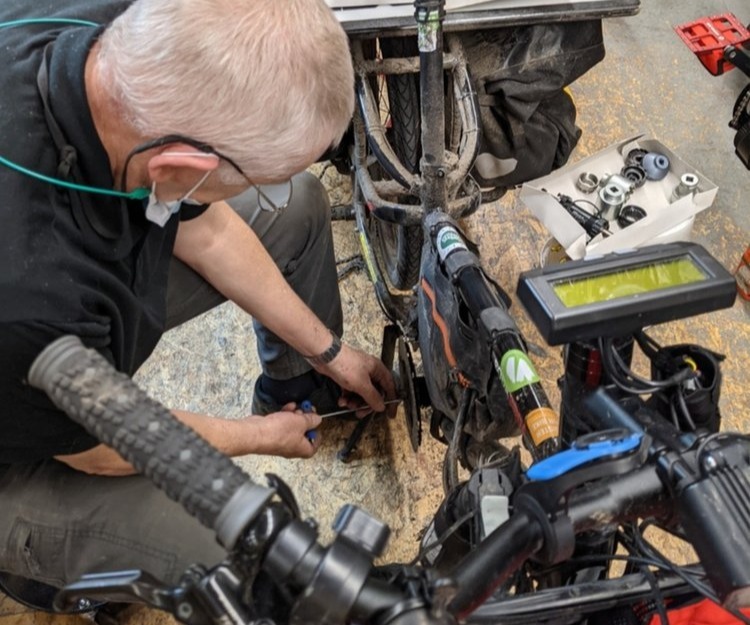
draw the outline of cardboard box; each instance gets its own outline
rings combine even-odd
[[[575,163],[569,164],[547,176],[523,184],[520,199],[545,226],[570,259],[663,242],[689,240],[695,215],[711,206],[719,188],[701,173],[657,140],[638,135]],[[576,187],[576,182],[582,172],[591,173],[601,180],[606,174],[619,174],[625,164],[625,158],[630,151],[637,148],[663,154],[669,158],[670,170],[666,177],[658,181],[647,180],[640,188],[636,188],[625,203],[638,205],[647,212],[648,216],[622,229],[613,218],[610,223],[611,236],[598,235],[589,240],[587,233],[560,204],[556,198],[557,194],[567,195],[576,200],[585,200],[599,205],[598,191],[586,195]],[[698,176],[698,190],[692,194],[670,201],[682,175],[688,173]],[[582,207],[593,212],[595,208],[582,201]]]

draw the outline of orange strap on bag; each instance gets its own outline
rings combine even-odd
[[[669,625],[743,625],[741,621],[734,617],[720,606],[707,599],[685,607],[667,611]],[[648,625],[661,625],[660,617],[656,614],[652,618]],[[742,610],[743,613],[750,616],[750,610]]]

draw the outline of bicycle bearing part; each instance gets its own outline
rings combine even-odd
[[[599,178],[595,174],[588,172],[582,172],[577,179],[576,184],[577,189],[583,193],[590,194],[594,192],[599,187]]]
[[[616,221],[621,228],[625,228],[646,217],[647,213],[644,209],[639,206],[630,204],[622,207]]]
[[[618,218],[621,209],[626,199],[626,195],[623,189],[617,184],[611,183],[600,189],[599,194],[600,205],[602,214],[607,218],[611,220]]]
[[[636,148],[629,151],[624,160],[627,167],[632,166],[642,166],[642,162],[645,155],[648,153],[646,149]]]
[[[670,161],[665,155],[657,153],[651,152],[643,156],[642,166],[646,174],[646,179],[653,181],[658,181],[664,179],[668,173],[670,168]]]
[[[694,194],[698,189],[699,180],[697,175],[690,173],[686,173],[681,176],[679,184],[674,189],[672,194],[671,201],[674,202],[683,197]]]
[[[621,175],[632,183],[634,188],[640,188],[646,181],[646,172],[641,166],[635,165],[630,165],[624,167],[621,171]]]
[[[600,181],[600,187],[603,188],[612,185],[618,186],[622,191],[626,198],[634,191],[635,185],[632,181],[620,174],[605,174]]]

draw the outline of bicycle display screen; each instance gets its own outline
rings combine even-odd
[[[712,311],[733,305],[736,294],[735,279],[700,245],[693,243],[673,243],[581,260],[527,272],[521,275],[517,291],[522,303],[548,343],[553,345],[603,337],[624,336],[650,325]]]
[[[667,261],[648,263],[642,266],[634,267],[587,277],[557,280],[552,283],[553,290],[563,304],[567,308],[636,295],[640,293],[650,293],[657,290],[680,286],[707,279],[706,273],[688,256]]]

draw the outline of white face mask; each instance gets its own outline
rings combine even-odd
[[[153,183],[151,191],[145,211],[145,215],[148,220],[164,228],[164,226],[172,215],[178,212],[181,204],[186,203],[196,205],[201,203],[191,199],[190,197],[205,181],[212,172],[212,170],[208,170],[203,176],[183,197],[177,200],[167,201],[159,200],[156,195],[156,182]]]

